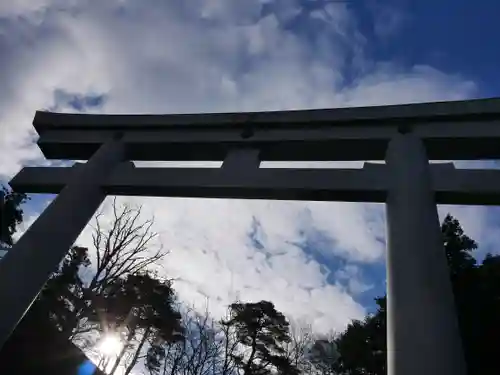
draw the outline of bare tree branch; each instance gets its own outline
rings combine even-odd
[[[104,219],[102,213],[96,214],[93,238],[93,245],[97,261],[97,271],[90,283],[89,289],[94,293],[99,294],[108,285],[129,274],[135,274],[144,270],[149,266],[164,257],[166,253],[161,246],[155,250],[153,241],[158,238],[158,234],[152,230],[154,224],[153,219],[141,220],[142,207],[134,208],[128,205],[119,206],[115,197],[112,208],[113,221],[109,229],[104,229],[103,223]]]
[[[108,294],[113,293],[113,285],[119,286],[119,280],[131,275],[135,275],[145,271],[152,265],[163,258],[167,253],[160,244],[156,242],[158,235],[153,229],[154,221],[150,218],[143,219],[142,207],[133,207],[127,204],[119,204],[115,197],[112,202],[111,219],[107,219],[102,211],[96,214],[92,228],[92,243],[96,261],[96,271],[87,286],[82,286],[81,294],[86,302],[75,311],[78,323],[71,336],[73,339],[77,335],[94,330],[105,322],[101,323],[82,319],[93,309],[99,316],[99,307],[105,299],[104,293]]]

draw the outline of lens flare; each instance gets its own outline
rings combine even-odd
[[[89,360],[87,360],[81,364],[78,369],[77,375],[93,375],[95,372],[96,368],[95,364],[91,361]]]
[[[101,353],[108,356],[111,355],[115,355],[119,353],[123,346],[119,336],[117,335],[111,334],[107,334],[102,340],[99,345],[98,348]]]

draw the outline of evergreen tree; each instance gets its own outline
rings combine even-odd
[[[16,192],[9,190],[3,186],[0,186],[0,245],[4,244],[9,247],[13,245],[13,239],[12,237],[16,231],[17,226],[23,221],[23,212],[21,205],[29,199],[25,194]]]
[[[270,302],[266,301],[261,301],[257,303],[235,303],[230,306],[230,318],[227,324],[234,327],[239,343],[247,349],[242,353],[234,354],[234,358],[244,375],[266,375],[271,374],[275,371],[280,374],[292,375],[298,373],[297,369],[291,364],[285,352],[284,345],[290,341],[289,330],[289,323],[283,314],[275,309],[274,305]]]

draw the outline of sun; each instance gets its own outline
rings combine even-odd
[[[106,334],[98,346],[99,351],[106,356],[115,355],[119,353],[123,346],[123,344],[121,341],[119,336],[115,334]]]

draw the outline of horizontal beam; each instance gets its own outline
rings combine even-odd
[[[324,109],[260,112],[217,113],[197,114],[139,115],[110,115],[66,114],[37,111],[33,124],[36,130],[40,133],[52,129],[83,129],[87,130],[108,129],[121,131],[139,128],[162,129],[169,127],[231,127],[235,126],[269,127],[313,126],[324,125],[347,124],[351,125],[368,123],[376,125],[394,122],[445,121],[452,121],[459,119],[498,118],[500,114],[500,98],[487,99],[397,105]]]
[[[47,159],[66,159],[87,160],[100,146],[119,133],[125,143],[128,160],[223,160],[228,151],[236,147],[248,147],[260,149],[261,160],[278,161],[371,160],[384,160],[387,142],[402,128],[411,128],[413,132],[424,140],[429,158],[436,160],[500,159],[500,99],[428,103],[389,106],[269,112],[162,115],[98,115],[37,112],[33,124],[41,136],[37,143]]]
[[[259,148],[261,160],[278,161],[367,160],[383,160],[388,141],[398,132],[398,126],[385,124],[377,127],[363,126],[307,127],[302,128],[262,129],[255,130],[252,136],[244,138],[240,128],[206,128],[126,131],[121,139],[125,143],[128,160],[223,160],[228,152],[237,147]],[[413,132],[424,140],[430,160],[455,160],[500,159],[500,119],[486,122],[479,121],[445,122],[427,122],[412,124]],[[115,132],[108,129],[99,131],[71,130],[51,130],[44,132],[38,141],[39,146],[48,159],[62,159],[86,160],[104,143],[115,136]]]
[[[386,183],[389,177],[384,164],[367,164],[361,169],[257,169],[239,173],[229,173],[221,169],[187,168],[135,168],[130,162],[117,168],[104,184],[102,188],[110,195],[156,196],[257,199],[329,201],[366,202],[385,202]],[[500,170],[466,170],[456,169],[450,164],[431,164],[431,173],[437,204],[500,205]],[[9,182],[14,189],[21,192],[58,194],[77,168],[25,167]]]
[[[319,201],[385,202],[386,179],[381,171],[369,166],[363,169],[334,169],[330,170],[306,169],[260,169],[250,170],[246,173],[237,173],[211,168],[136,168],[131,164],[125,164],[113,173],[103,185],[103,189],[110,195],[224,198],[247,199],[301,200]],[[15,191],[37,193],[59,193],[77,168],[38,167],[25,167],[9,183]]]
[[[260,160],[278,161],[365,160],[375,160],[383,157],[388,140],[396,130],[389,128],[382,129],[381,134],[373,134],[368,140],[362,133],[362,129],[350,129],[340,128],[335,132],[310,129],[272,130],[262,130],[255,133],[251,138],[245,139],[241,137],[241,131],[236,129],[210,131],[206,130],[186,132],[177,130],[169,131],[142,131],[126,132],[122,139],[126,147],[128,160],[151,160],[220,161],[224,160],[228,152],[236,148],[245,147],[260,149]],[[38,144],[47,159],[57,159],[87,160],[103,143],[114,136],[110,131],[95,132],[75,131],[48,131],[39,139]]]
[[[452,162],[444,165],[432,165],[431,172],[434,191],[436,192],[436,200],[438,204],[476,205],[493,206],[500,205],[500,170],[462,169],[454,169]]]

